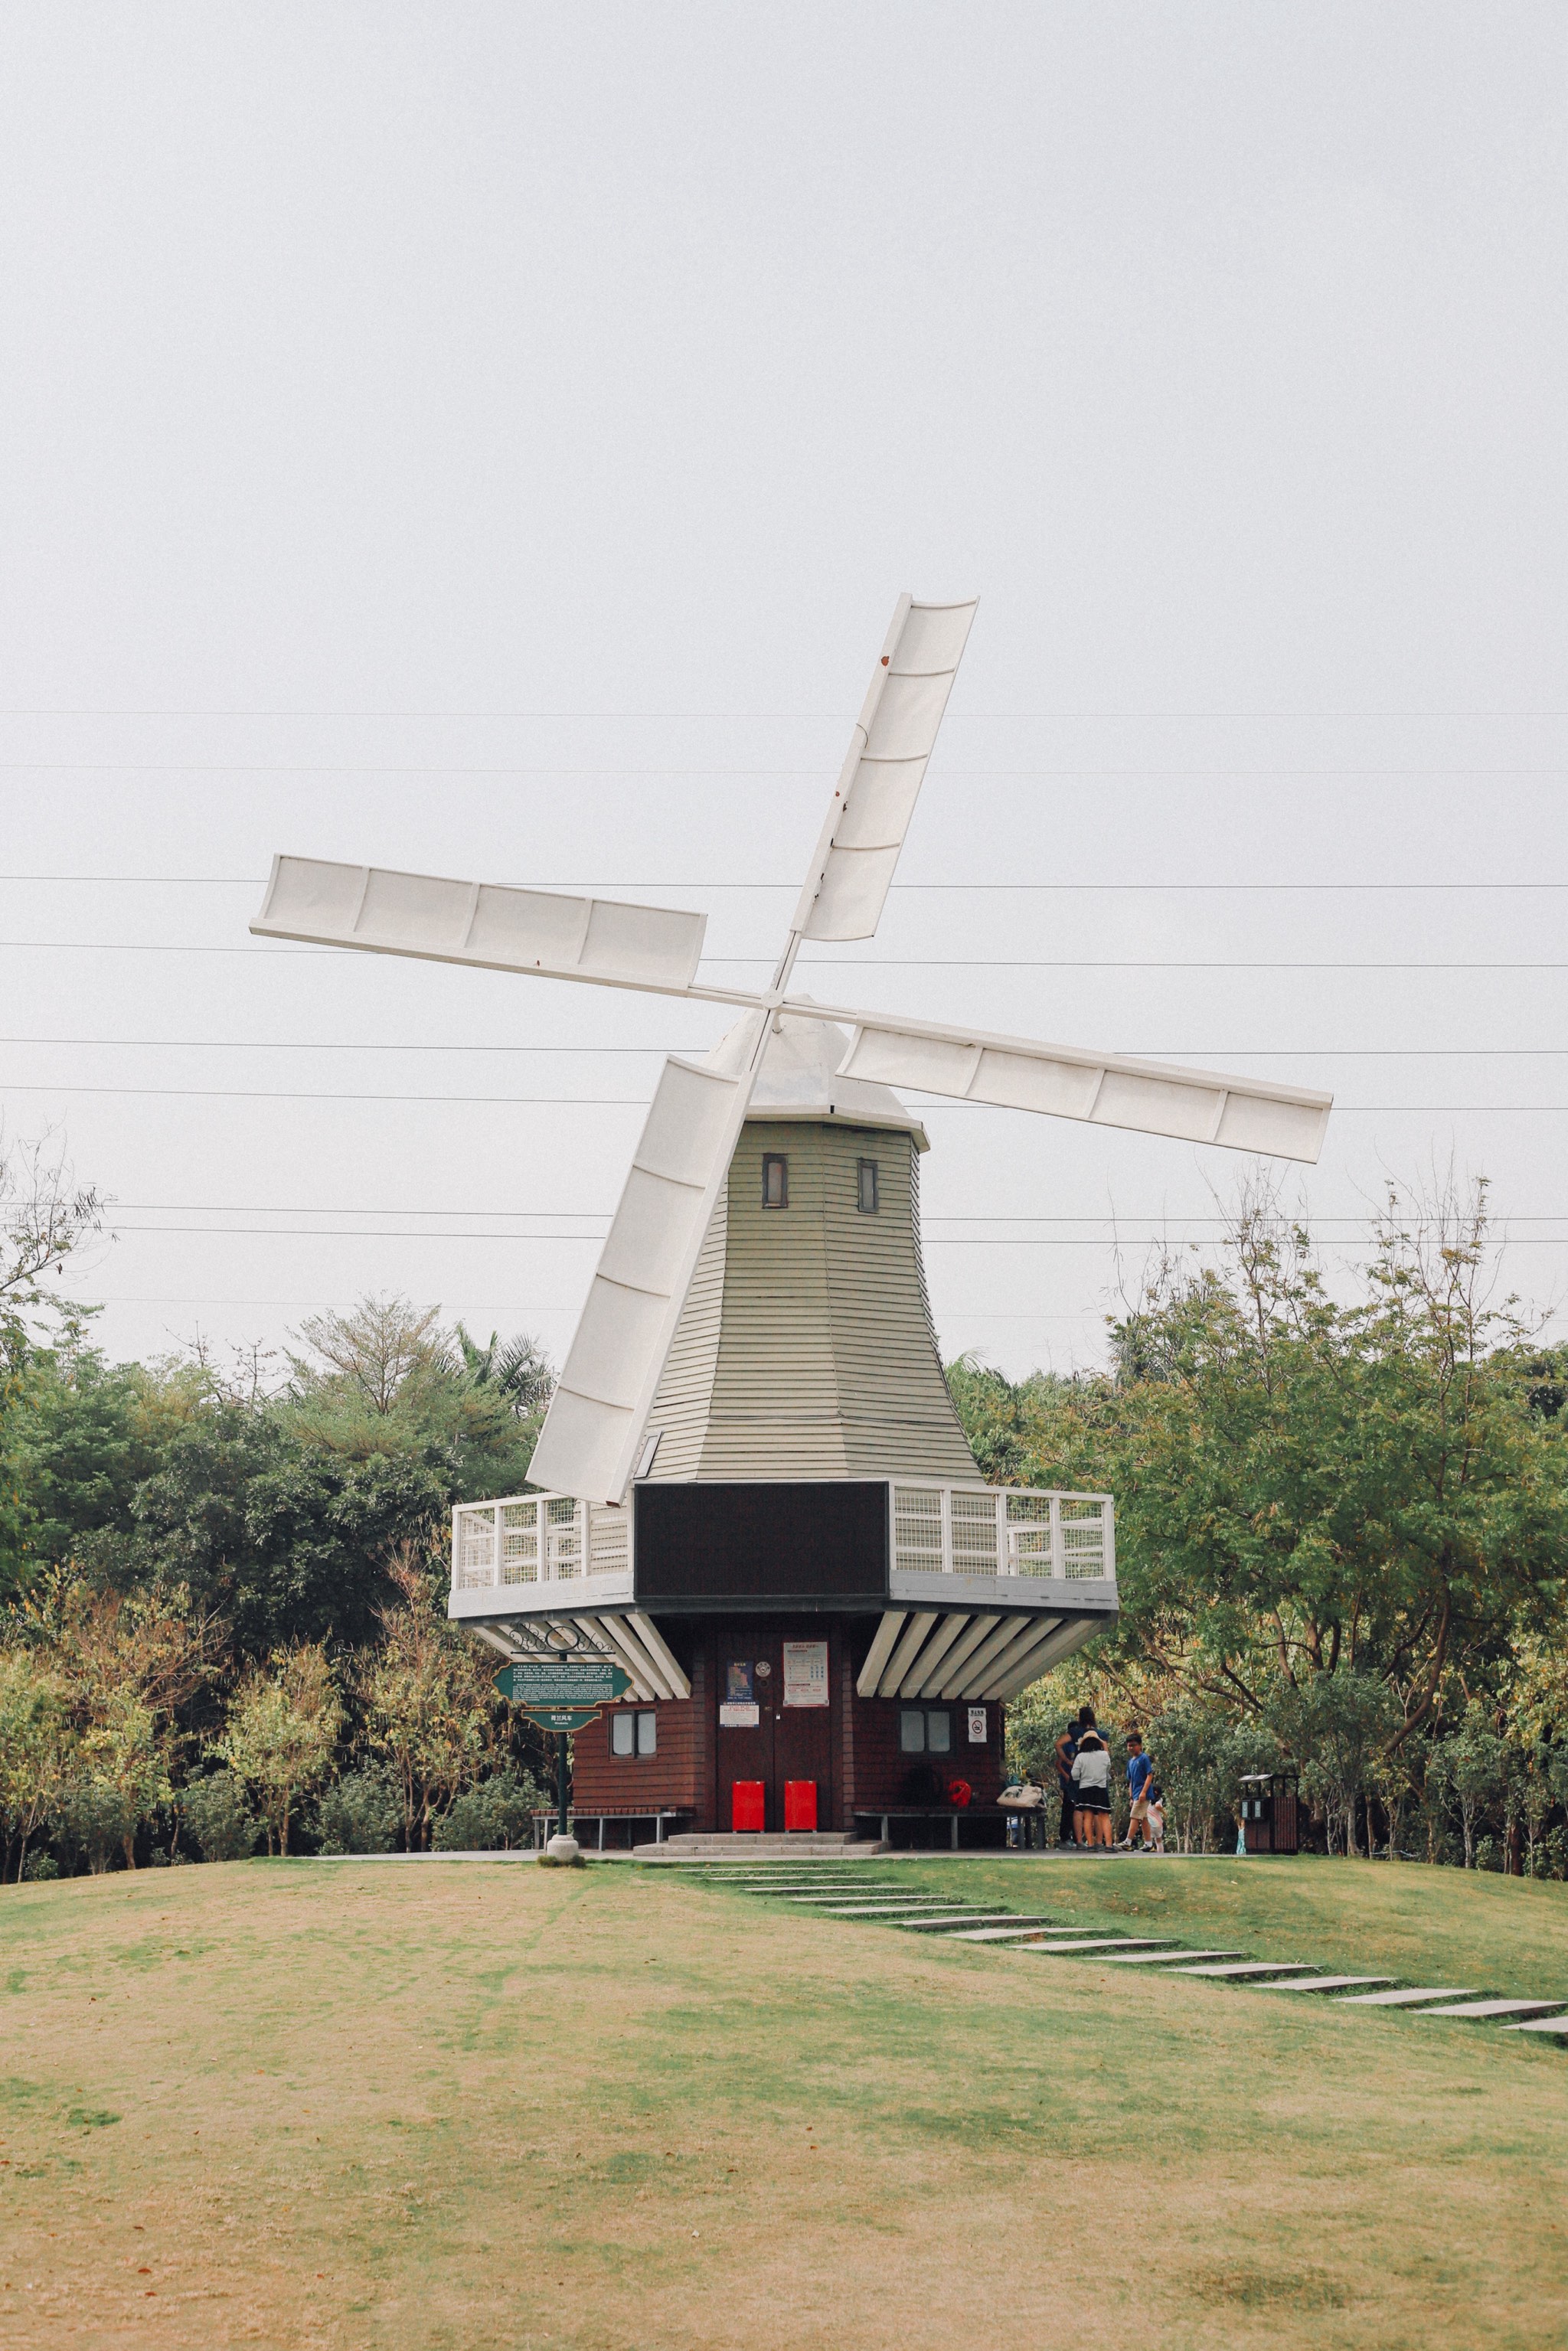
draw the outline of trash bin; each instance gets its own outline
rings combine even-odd
[[[1243,1775],[1240,1782],[1242,1826],[1247,1854],[1295,1854],[1299,1851],[1298,1826],[1299,1772],[1295,1765],[1286,1765],[1273,1771]]]
[[[765,1783],[759,1781],[736,1781],[732,1785],[732,1831],[738,1833],[761,1833],[764,1829]]]
[[[816,1832],[818,1825],[818,1805],[817,1784],[814,1781],[787,1781],[785,1784],[785,1829],[787,1833]]]

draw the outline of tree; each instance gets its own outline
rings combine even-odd
[[[382,1611],[382,1639],[367,1659],[360,1687],[371,1748],[386,1760],[400,1792],[406,1846],[413,1851],[427,1843],[432,1818],[463,1786],[507,1752],[507,1732],[504,1711],[494,1687],[495,1664],[448,1622],[441,1609],[442,1572],[406,1546],[391,1566],[397,1598]]]
[[[452,1359],[436,1307],[418,1311],[404,1298],[369,1296],[346,1313],[329,1312],[306,1320],[299,1334],[319,1363],[313,1364],[308,1357],[290,1356],[297,1388],[303,1396],[346,1395],[376,1416],[391,1415],[411,1389],[426,1387],[452,1369]]]
[[[475,1341],[460,1320],[454,1328],[466,1378],[476,1388],[493,1387],[506,1401],[515,1416],[524,1420],[538,1414],[549,1402],[555,1384],[554,1373],[538,1342],[522,1333],[503,1343],[496,1331],[483,1348]]]
[[[1097,1669],[1149,1710],[1148,1689],[1217,1708],[1233,1720],[1263,1719],[1271,1696],[1349,1669],[1383,1682],[1396,1705],[1380,1752],[1429,1734],[1455,1674],[1494,1676],[1522,1619],[1561,1626],[1568,1562],[1568,1447],[1563,1415],[1544,1408],[1541,1357],[1525,1353],[1514,1308],[1489,1303],[1485,1189],[1413,1217],[1392,1196],[1358,1294],[1346,1302],[1330,1293],[1304,1232],[1265,1195],[1244,1199],[1220,1264],[1160,1259],[1141,1296],[1113,1328],[1113,1370],[1103,1378],[999,1390],[967,1364],[955,1366],[954,1393],[969,1428],[1026,1478],[1116,1493],[1122,1625],[1096,1651]]]
[[[273,1654],[268,1670],[254,1667],[245,1674],[229,1704],[223,1733],[209,1745],[208,1753],[227,1765],[253,1793],[267,1830],[268,1851],[287,1855],[291,1818],[299,1799],[324,1781],[332,1761],[344,1716],[330,1664],[321,1645],[302,1644]]]
[[[14,1841],[17,1847],[16,1876],[19,1883],[24,1871],[28,1844],[56,1808],[68,1771],[72,1741],[68,1688],[62,1676],[29,1648],[18,1643],[0,1650],[0,1825],[5,1831],[6,1862]],[[0,1865],[0,1882],[6,1872]]]
[[[1285,1751],[1293,1753],[1301,1763],[1302,1793],[1323,1803],[1329,1825],[1329,1851],[1333,1851],[1336,1826],[1347,1856],[1357,1855],[1356,1817],[1358,1802],[1367,1789],[1375,1757],[1387,1747],[1400,1717],[1396,1700],[1386,1684],[1375,1675],[1348,1667],[1281,1684],[1266,1713]]]
[[[50,1814],[99,1871],[118,1845],[133,1869],[137,1830],[172,1800],[173,1773],[190,1741],[183,1712],[213,1675],[222,1648],[221,1628],[183,1587],[153,1587],[124,1594],[94,1590],[79,1574],[51,1570],[12,1614],[13,1638],[44,1659],[64,1689],[72,1736]]]
[[[1502,1793],[1509,1761],[1505,1741],[1491,1726],[1485,1709],[1479,1701],[1471,1700],[1456,1729],[1433,1747],[1429,1767],[1438,1787],[1451,1794],[1460,1815],[1466,1869],[1476,1868],[1476,1824],[1484,1809]]]

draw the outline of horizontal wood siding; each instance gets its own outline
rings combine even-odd
[[[652,1475],[656,1479],[824,1479],[904,1475],[970,1482],[977,1474],[942,1374],[919,1251],[916,1152],[906,1132],[804,1121],[747,1121],[732,1163],[723,1213],[715,1217],[649,1422],[664,1431]],[[777,1210],[762,1207],[762,1157],[776,1151],[789,1162],[789,1205]],[[879,1209],[872,1215],[858,1209],[858,1163],[863,1156],[879,1166]]]
[[[721,1192],[698,1258],[696,1269],[649,1416],[648,1428],[663,1430],[653,1474],[664,1480],[688,1480],[696,1478],[708,1426],[718,1350],[725,1282],[727,1196]]]
[[[653,1709],[657,1715],[657,1752],[652,1757],[616,1758],[609,1752],[609,1719],[613,1712],[647,1710],[631,1707],[605,1709],[592,1725],[574,1736],[572,1746],[572,1802],[583,1813],[628,1808],[697,1807],[698,1737],[694,1703],[682,1701],[658,1701]]]

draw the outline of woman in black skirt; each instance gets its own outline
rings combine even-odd
[[[1078,1844],[1110,1847],[1112,1841],[1112,1815],[1109,1788],[1110,1756],[1096,1732],[1090,1730],[1081,1736],[1071,1771],[1075,1792],[1075,1833]]]

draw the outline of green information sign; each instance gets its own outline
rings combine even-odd
[[[503,1668],[495,1680],[501,1696],[531,1711],[550,1710],[589,1711],[617,1699],[632,1687],[630,1676],[609,1659],[542,1658],[524,1660]],[[548,1726],[570,1729],[582,1726],[573,1723]]]
[[[530,1707],[525,1709],[528,1719],[542,1729],[563,1733],[577,1732],[588,1727],[597,1719],[598,1709],[594,1708],[542,1708]]]

